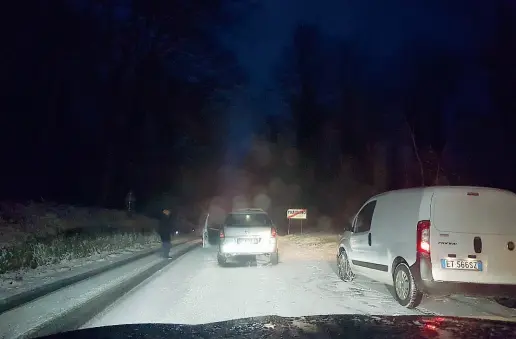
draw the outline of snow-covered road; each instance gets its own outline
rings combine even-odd
[[[419,309],[409,310],[396,303],[385,286],[361,278],[352,283],[345,283],[337,278],[333,261],[298,259],[292,256],[283,256],[278,266],[269,266],[266,260],[223,268],[217,265],[215,248],[197,248],[176,260],[84,325],[86,327],[133,323],[172,323],[195,324],[227,320],[237,318],[266,315],[295,316],[327,314],[372,314],[377,315],[436,314],[460,316],[492,316],[514,317],[516,312],[484,299],[462,298],[436,298],[425,300]]]

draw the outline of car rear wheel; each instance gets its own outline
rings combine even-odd
[[[223,257],[219,255],[217,257],[219,267],[220,266],[225,266],[226,264],[226,258]]]
[[[417,307],[421,303],[423,294],[418,288],[415,282],[415,280],[407,264],[403,262],[396,266],[393,278],[396,299],[399,303],[401,305],[410,309]]]
[[[354,274],[351,269],[346,251],[342,249],[339,254],[338,257],[338,263],[337,261],[338,269],[338,275],[340,279],[346,282],[352,281],[355,277]]]
[[[270,263],[273,265],[277,265],[279,262],[279,253],[277,252],[270,254]]]

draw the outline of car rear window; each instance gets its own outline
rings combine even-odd
[[[250,214],[229,214],[226,219],[225,224],[227,226],[240,226],[244,227],[255,226],[272,226],[272,222],[268,215],[264,213],[260,213],[256,214],[252,213]]]

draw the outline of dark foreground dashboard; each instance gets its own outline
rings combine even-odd
[[[248,339],[259,338],[512,338],[516,337],[516,323],[468,318],[413,316],[390,316],[340,315],[323,315],[292,318],[273,316],[240,319],[199,325],[161,324],[148,324],[122,325],[102,327],[66,332],[45,337],[55,339],[116,339],[129,338],[133,339],[190,338],[244,338]]]

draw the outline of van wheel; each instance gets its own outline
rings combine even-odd
[[[346,251],[345,250],[341,250],[338,257],[338,263],[337,261],[338,271],[338,275],[340,279],[346,282],[352,281],[353,280],[355,276],[351,269]]]
[[[512,298],[504,297],[495,297],[494,300],[499,304],[508,308],[516,308],[516,299]]]
[[[399,303],[401,305],[410,309],[417,307],[421,303],[423,294],[418,288],[416,284],[413,276],[407,264],[405,263],[401,263],[396,266],[393,279],[396,299]]]
[[[226,265],[226,259],[223,257],[219,255],[217,256],[218,264],[219,266],[223,266],[222,267]]]
[[[279,253],[277,252],[270,254],[270,263],[273,265],[277,265],[279,262]]]

